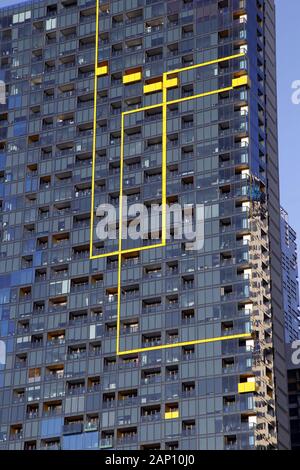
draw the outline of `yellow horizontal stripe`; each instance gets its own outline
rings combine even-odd
[[[250,81],[248,75],[243,75],[243,76],[236,78],[232,80],[232,85],[233,87],[237,87],[247,85],[247,87],[250,83]]]
[[[246,56],[245,52],[233,55],[222,58],[220,58],[194,65],[177,69],[166,72],[166,75],[170,75],[175,73],[179,73],[191,70],[198,68],[215,64],[223,62],[229,60]]]
[[[256,383],[254,382],[246,382],[242,383],[239,383],[238,386],[238,393],[242,394],[243,393],[247,393],[256,392]]]
[[[144,93],[146,94],[155,92],[160,91],[163,89],[163,85],[161,81],[159,82],[157,82],[149,84],[145,84],[144,87]]]
[[[158,350],[163,349],[168,349],[178,347],[210,343],[221,341],[231,340],[238,339],[248,339],[252,337],[250,333],[242,334],[227,336],[217,337],[212,338],[195,340],[183,342],[172,344],[167,344],[156,346],[151,347],[141,348],[119,352],[119,355],[134,354],[142,352]]]
[[[96,68],[96,75],[99,76],[107,75],[108,73],[108,66],[106,65],[99,67]]]
[[[123,76],[123,84],[127,84],[134,83],[142,80],[142,76],[141,72],[135,72],[137,73],[128,74]]]

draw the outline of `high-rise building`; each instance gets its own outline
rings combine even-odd
[[[5,104],[0,104],[0,206],[1,210],[0,279],[1,349],[0,374],[0,449],[254,449],[289,448],[289,422],[287,396],[281,268],[276,99],[275,16],[273,0],[122,0],[40,0],[0,10],[0,76],[6,87]],[[156,240],[149,239],[147,225],[134,219],[124,223],[125,203],[131,204],[161,205]],[[174,219],[168,236],[167,203],[190,209],[184,216],[196,225],[201,242],[192,246],[187,235],[180,237]],[[115,238],[101,236],[100,204],[109,204],[117,208]],[[142,231],[144,239],[125,238],[127,227]]]
[[[299,300],[298,267],[297,246],[296,241],[297,237],[296,233],[290,225],[289,226],[288,213],[281,207],[281,236],[282,258],[282,268],[283,290],[285,325],[285,337],[287,344],[299,339],[300,339],[300,323]]]

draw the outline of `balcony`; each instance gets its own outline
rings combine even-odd
[[[61,450],[61,448],[60,443],[56,442],[54,443],[47,443],[41,444],[41,450],[48,450],[46,451],[53,450]]]
[[[255,381],[251,382],[247,382],[239,383],[238,386],[238,392],[239,394],[248,393],[253,393],[257,391],[257,386],[255,382]]]
[[[173,411],[166,411],[165,414],[165,418],[166,420],[171,419],[175,419],[179,418],[179,410],[175,410]]]
[[[65,435],[78,434],[82,433],[83,429],[83,423],[81,422],[79,423],[69,423],[64,425],[63,428],[63,434]]]
[[[11,434],[9,437],[10,440],[13,441],[17,441],[23,439],[23,433],[21,432],[18,432]]]
[[[67,354],[67,355],[66,359],[69,360],[76,360],[81,359],[86,357],[86,351],[78,351],[80,352],[76,352]]]
[[[105,449],[112,448],[114,444],[112,443],[114,442],[113,437],[109,437],[107,438],[103,438],[100,440],[99,447],[101,449]]]
[[[137,442],[137,434],[132,434],[130,435],[125,435],[121,437],[119,437],[117,441],[118,443],[118,445],[123,445],[132,444]]]
[[[185,437],[195,436],[196,434],[196,429],[195,427],[191,427],[189,428],[184,428],[182,431],[182,436]]]
[[[161,413],[159,412],[155,412],[157,413],[150,413],[141,417],[141,421],[144,423],[151,423],[156,422],[161,420]]]
[[[157,383],[161,382],[161,375],[151,375],[153,376],[148,376],[141,379],[141,384],[145,385]]]
[[[85,387],[74,387],[76,388],[71,388],[67,389],[67,393],[65,393],[69,396],[75,396],[82,395],[86,392]]]
[[[102,404],[104,410],[105,409],[110,409],[115,408],[116,401],[115,399],[111,399],[109,400],[104,400]]]
[[[98,423],[98,421],[91,421],[84,423],[84,424],[83,428],[84,432],[88,432],[97,431],[99,426]]]
[[[117,404],[119,408],[120,407],[135,406],[139,404],[139,397],[135,396],[131,396],[133,397],[126,397],[118,400]]]

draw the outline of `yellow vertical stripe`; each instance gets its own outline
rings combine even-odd
[[[94,214],[95,204],[94,200],[95,190],[95,176],[96,154],[96,148],[97,116],[97,86],[98,82],[97,75],[98,57],[99,47],[99,0],[96,0],[96,29],[95,52],[94,87],[94,99],[93,120],[94,118],[93,127],[93,131],[92,154],[92,172],[91,205],[91,210],[90,233],[90,257],[94,256],[93,255],[93,245],[94,223]]]
[[[162,244],[166,246],[166,232],[167,228],[166,223],[166,213],[167,193],[166,189],[167,183],[167,176],[166,172],[167,164],[167,76],[164,72],[163,77],[163,84],[162,97],[163,101],[162,112]]]

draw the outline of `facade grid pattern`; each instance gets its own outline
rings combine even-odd
[[[0,79],[6,83],[6,104],[0,104],[0,332],[3,355],[0,366],[0,449],[260,449],[280,447],[278,438],[270,277],[267,126],[265,64],[269,59],[265,51],[265,36],[269,23],[270,0],[167,0],[36,0],[14,7],[0,9]],[[122,239],[122,223],[116,240],[98,240],[96,232],[99,204],[114,204],[122,221],[122,199],[126,196],[129,203],[173,203],[205,206],[204,248],[199,251],[187,251],[186,240],[166,239],[163,216],[158,246]]]

